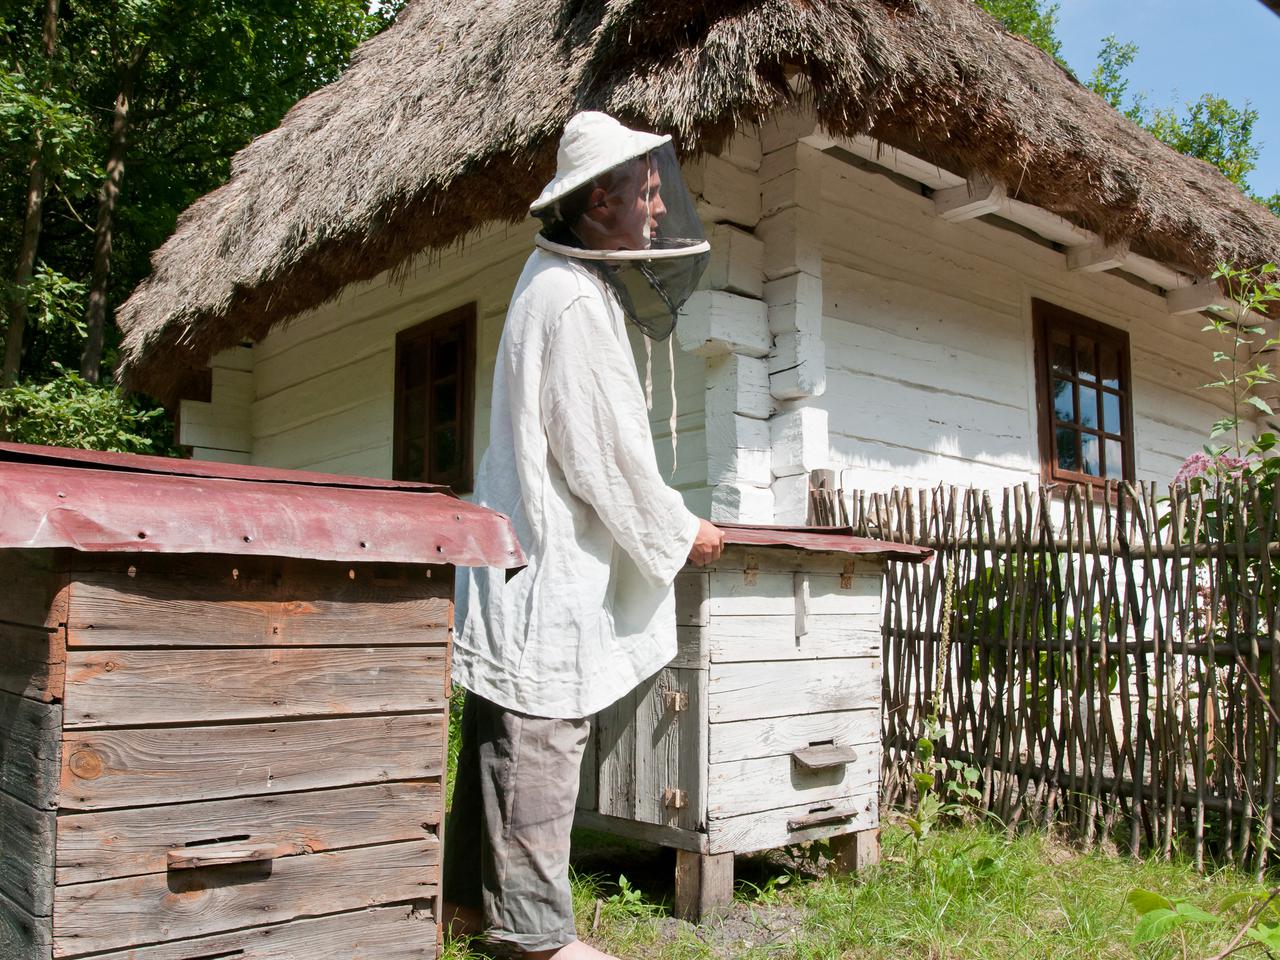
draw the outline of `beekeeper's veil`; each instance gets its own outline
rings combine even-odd
[[[616,294],[628,318],[653,340],[666,340],[674,328],[679,309],[693,292],[709,259],[709,248],[669,137],[630,130],[602,112],[581,112],[568,121],[558,150],[556,175],[532,204],[529,211],[544,222],[536,244],[590,265]]]

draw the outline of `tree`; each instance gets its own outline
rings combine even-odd
[[[975,0],[979,5],[999,21],[1010,32],[1024,37],[1061,62],[1061,43],[1056,34],[1058,3],[1042,4],[1041,0]]]
[[[1182,109],[1157,108],[1148,112],[1145,93],[1130,94],[1130,82],[1126,74],[1138,56],[1139,48],[1135,42],[1122,42],[1114,35],[1105,36],[1088,85],[1112,107],[1178,151],[1210,163],[1251,197],[1280,216],[1280,192],[1265,198],[1252,194],[1247,177],[1256,167],[1260,151],[1253,134],[1259,114],[1247,101],[1241,108],[1208,92]],[[1043,5],[1041,0],[974,0],[995,17],[1011,32],[1020,34],[1061,62],[1061,45],[1055,33],[1058,4]]]
[[[103,393],[101,400],[86,390],[112,391],[108,381],[118,339],[111,311],[149,271],[149,253],[168,237],[181,210],[228,178],[231,157],[254,137],[275,127],[291,104],[339,75],[355,46],[391,22],[404,0],[223,0],[60,0],[55,69],[47,69],[41,18],[51,0],[25,0],[0,9],[0,205],[13,213],[0,218],[0,262],[16,265],[0,299],[7,342],[19,344],[4,383],[26,379],[21,398],[0,388],[0,418],[26,417],[48,398],[51,411],[95,410],[99,419],[134,408]],[[22,229],[30,183],[30,160],[37,142],[43,158],[44,200],[33,217],[40,256],[26,255]],[[96,428],[87,435],[58,434],[58,441],[92,443],[111,432]]]
[[[1171,108],[1156,108],[1148,112],[1143,94],[1129,95],[1129,81],[1125,74],[1138,55],[1138,46],[1132,42],[1122,43],[1113,35],[1104,38],[1089,86],[1113,107],[1149,131],[1160,140],[1182,153],[1209,162],[1247,194],[1280,215],[1280,193],[1266,199],[1252,194],[1247,177],[1256,167],[1260,151],[1253,135],[1259,114],[1247,101],[1243,107],[1236,107],[1224,98],[1207,93],[1185,106],[1184,112]]]

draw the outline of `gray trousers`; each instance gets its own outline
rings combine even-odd
[[[579,771],[590,727],[589,719],[564,720],[534,717],[507,710],[468,691],[463,712],[460,752],[453,796],[444,837],[443,892],[446,901],[483,912],[489,937],[530,951],[556,949],[576,939],[568,872],[570,837],[579,784]]]

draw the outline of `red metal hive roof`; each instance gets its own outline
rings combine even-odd
[[[341,561],[437,563],[508,568],[523,565],[524,558],[508,519],[500,514],[458,499],[442,486],[163,458],[0,443],[0,548],[70,548],[87,552],[202,553],[287,557]]]

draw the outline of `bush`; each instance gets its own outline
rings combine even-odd
[[[43,383],[26,382],[0,391],[0,429],[5,439],[16,442],[129,453],[170,453],[162,408],[145,408],[136,400],[125,396],[116,386],[91,384],[76,373],[59,369],[59,377]]]

